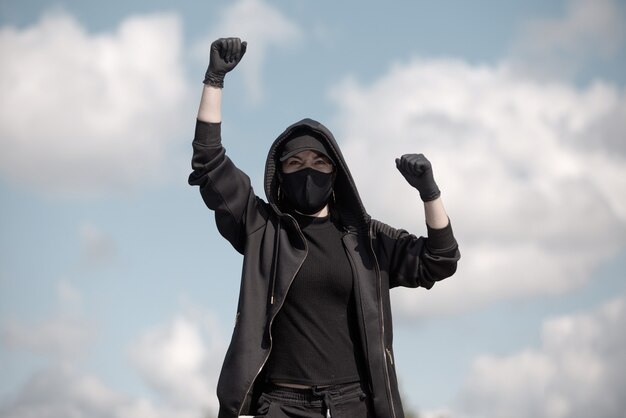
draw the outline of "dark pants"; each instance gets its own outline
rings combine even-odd
[[[259,399],[254,417],[275,418],[370,418],[374,416],[369,405],[369,399],[361,383],[357,382],[348,384],[331,386],[324,388],[296,389],[267,385]]]

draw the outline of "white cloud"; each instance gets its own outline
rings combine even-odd
[[[215,391],[222,360],[226,349],[225,344],[219,336],[219,330],[211,316],[206,315],[201,318],[183,315],[174,318],[168,323],[147,331],[138,338],[131,348],[131,356],[132,362],[148,386],[152,388],[165,403],[184,409],[201,411],[209,409],[218,410],[218,403]]]
[[[14,319],[5,319],[0,330],[2,345],[16,351],[25,350],[58,360],[75,359],[83,356],[92,345],[95,338],[95,332],[92,324],[87,321],[76,316],[58,314],[37,323],[27,323]]]
[[[394,67],[372,86],[361,86],[350,80],[335,89],[334,98],[339,107],[337,119],[339,138],[367,208],[374,217],[419,234],[424,233],[422,208],[417,192],[409,186],[395,168],[394,159],[405,153],[422,152],[430,159],[461,248],[462,258],[455,276],[439,284],[430,292],[405,290],[394,292],[394,309],[404,315],[428,315],[461,312],[498,300],[561,293],[587,283],[594,267],[620,250],[626,242],[626,155],[620,132],[626,131],[626,94],[617,87],[599,82],[581,90],[565,84],[532,81],[509,72],[505,66],[474,66],[452,60],[415,60]]]
[[[42,356],[54,362],[72,362],[85,357],[94,343],[97,336],[97,328],[94,323],[85,318],[81,313],[82,294],[68,280],[60,280],[57,285],[57,298],[58,308],[43,319],[36,321],[26,321],[13,318],[5,318],[0,328],[0,342],[2,346],[16,352],[28,352]]]
[[[116,418],[197,418],[211,415],[219,408],[215,392],[217,380],[226,347],[217,322],[210,313],[191,307],[168,322],[143,332],[132,345],[130,351],[131,364],[142,378],[145,384],[156,392],[154,399],[143,398],[124,393],[95,375],[81,370],[78,360],[84,358],[88,351],[91,334],[87,322],[54,319],[28,325],[16,322],[7,322],[2,330],[3,345],[9,349],[26,350],[49,357],[49,365],[33,373],[23,386],[10,396],[4,395],[0,403],[0,416],[8,418],[24,418],[37,416],[43,418],[89,417]],[[63,282],[59,285],[60,296],[69,295],[73,299],[81,295],[67,283]]]
[[[162,178],[169,147],[176,142],[184,115],[186,88],[181,57],[181,31],[179,19],[174,15],[159,14],[126,18],[114,32],[91,34],[69,14],[45,14],[37,24],[21,29],[10,26],[0,27],[0,90],[0,173],[21,184],[45,192],[93,195],[114,191],[124,190]]]
[[[624,5],[614,0],[569,0],[566,4],[566,8],[564,16],[531,20],[524,25],[512,49],[512,66],[518,70],[538,76],[572,76],[581,66],[599,59],[607,59],[614,55],[626,43],[626,16]]]
[[[127,396],[111,388],[105,383],[95,376],[83,373],[68,365],[50,367],[36,373],[32,376],[17,395],[7,401],[4,405],[0,405],[0,416],[7,418],[62,418],[75,417],[108,418],[198,418],[202,416],[196,411],[186,411],[174,408],[167,405],[155,405],[149,400]]]
[[[458,405],[442,416],[469,418],[475,417],[488,418],[492,417],[525,418],[530,416],[546,418],[613,417],[622,416],[626,406],[623,391],[626,380],[626,337],[623,332],[626,322],[626,299],[622,297],[603,306],[596,311],[560,317],[544,322],[542,337],[543,345],[537,349],[529,348],[509,356],[483,356],[475,360],[460,396]]]
[[[241,72],[249,95],[248,99],[252,102],[257,102],[262,99],[263,91],[262,71],[268,51],[275,47],[287,47],[299,41],[302,37],[302,33],[298,26],[293,22],[278,9],[263,0],[239,0],[221,13],[218,25],[211,32],[207,38],[196,46],[199,55],[208,60],[209,46],[215,39],[225,37],[239,37],[250,45],[241,63],[235,71]]]

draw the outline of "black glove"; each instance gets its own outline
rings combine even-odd
[[[415,187],[419,191],[421,199],[425,202],[434,200],[440,196],[440,191],[434,179],[431,163],[423,154],[405,154],[400,158],[395,160],[397,168],[411,186]]]
[[[211,44],[210,52],[209,65],[205,75],[204,84],[210,85],[219,88],[223,88],[225,74],[230,71],[239,63],[246,51],[247,43],[242,41],[238,38],[219,38]]]

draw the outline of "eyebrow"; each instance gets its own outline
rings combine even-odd
[[[331,160],[326,156],[322,154],[320,154],[314,159],[320,159],[324,161],[326,163],[333,165]]]

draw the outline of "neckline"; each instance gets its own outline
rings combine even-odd
[[[329,215],[322,217],[316,217],[304,215],[296,213],[291,213],[297,221],[300,227],[304,229],[304,228],[309,229],[314,228],[314,229],[327,227],[333,224],[332,223]]]

